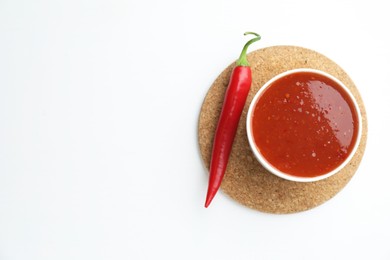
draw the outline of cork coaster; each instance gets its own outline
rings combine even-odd
[[[294,213],[311,209],[327,201],[337,194],[350,180],[355,173],[360,163],[365,149],[367,137],[367,120],[366,113],[362,99],[354,83],[344,71],[334,62],[325,56],[314,51],[300,47],[286,46],[274,46],[254,51],[248,55],[248,60],[251,65],[253,77],[252,86],[243,111],[224,178],[221,187],[224,192],[238,202],[250,208],[264,212],[280,214]],[[351,91],[357,100],[362,114],[362,138],[356,154],[346,167],[333,176],[321,181],[306,183],[301,183],[284,180],[266,171],[256,159],[252,153],[247,140],[245,122],[249,105],[255,94],[264,83],[279,73],[295,68],[310,68],[317,69],[327,72],[342,81]],[[200,113],[198,125],[198,138],[201,155],[207,169],[209,169],[213,139],[225,92],[234,64],[233,63],[220,74],[210,88],[204,100]]]

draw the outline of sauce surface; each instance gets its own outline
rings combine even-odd
[[[354,107],[353,102],[343,88],[336,82],[322,75],[311,72],[297,72],[281,78],[270,85],[261,95],[254,108],[252,118],[252,130],[255,143],[259,151],[267,161],[282,172],[299,177],[313,177],[322,175],[337,168],[350,154],[357,140],[358,130],[358,114]]]

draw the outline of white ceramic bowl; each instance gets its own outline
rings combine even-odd
[[[322,71],[311,69],[305,68],[300,69],[296,69],[287,71],[280,74],[276,76],[264,84],[256,94],[251,103],[247,115],[246,125],[247,133],[248,138],[250,146],[255,156],[260,163],[270,172],[284,179],[292,181],[303,182],[309,182],[321,180],[329,177],[333,175],[338,172],[348,164],[355,154],[360,142],[362,131],[362,121],[361,114],[358,103],[357,103],[355,98],[349,89],[339,80],[333,76],[329,74]],[[352,101],[352,102],[357,114],[358,122],[357,138],[354,146],[351,151],[349,155],[339,166],[332,170],[321,175],[313,177],[305,177],[297,176],[283,172],[277,168],[268,161],[264,157],[257,147],[253,135],[252,120],[254,109],[258,101],[261,97],[265,90],[272,86],[273,83],[279,79],[285,77],[294,73],[298,73],[300,72],[309,72],[319,74],[328,78],[332,80],[338,84],[347,94]]]

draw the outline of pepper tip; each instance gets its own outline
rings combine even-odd
[[[212,192],[214,193],[208,193],[206,199],[204,207],[205,205],[205,208],[209,208],[208,207],[211,203],[214,197],[216,192]]]

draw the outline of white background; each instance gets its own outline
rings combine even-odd
[[[388,154],[390,126],[390,62],[389,9],[386,1],[244,0],[240,1],[118,0],[23,1],[0,0],[0,260],[51,259],[365,259],[390,260],[390,170]],[[316,50],[337,62],[353,79],[363,97],[368,114],[369,130],[367,149],[359,169],[349,184],[333,199],[310,211],[289,215],[267,214],[244,208],[220,191],[208,210],[203,207],[208,179],[199,154],[197,139],[197,121],[203,99],[209,87],[222,70],[237,58],[244,43],[248,40],[243,34],[247,30],[259,32],[264,38],[251,46],[250,50],[275,45],[296,45]]]

